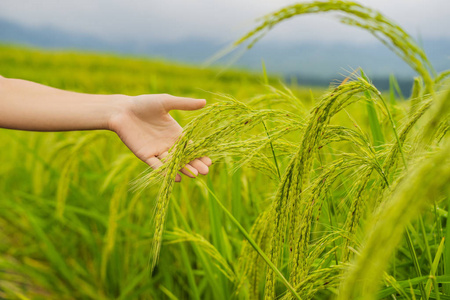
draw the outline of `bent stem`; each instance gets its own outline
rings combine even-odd
[[[402,159],[405,169],[409,169],[408,168],[405,156],[403,150],[402,145],[400,141],[395,123],[392,116],[389,108],[385,100],[379,91],[375,93],[382,103],[388,115],[388,118],[392,127],[394,135],[395,136]],[[362,78],[368,83],[370,84],[370,82],[368,78],[365,74],[362,69],[360,69],[360,73]],[[370,92],[366,92],[366,96],[370,101],[371,99]],[[371,127],[372,129],[372,125],[371,123]]]
[[[287,280],[283,275],[280,270],[276,267],[262,250],[251,237],[248,233],[242,226],[226,208],[222,203],[211,190],[203,180],[199,180],[202,184],[208,191],[215,200],[220,207],[230,219],[237,227],[251,245],[263,259],[268,265],[278,276],[283,283],[290,291],[295,298],[301,300],[301,297],[297,293],[294,288]]]
[[[278,179],[281,180],[281,175],[278,164],[274,149],[271,139],[271,138],[267,129],[266,125],[264,121],[262,121],[262,123],[264,127],[266,134],[269,140],[270,145],[273,156],[274,161],[277,171]]]

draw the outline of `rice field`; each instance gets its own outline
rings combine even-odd
[[[0,75],[26,79],[64,89],[88,93],[129,94],[165,93],[207,99],[209,104],[198,112],[173,112],[173,116],[184,128],[184,133],[173,147],[162,168],[152,171],[128,150],[113,133],[104,131],[43,133],[0,130],[0,299],[379,299],[450,299],[450,231],[447,227],[450,189],[449,139],[450,91],[447,79],[450,72],[436,74],[425,53],[403,29],[380,14],[353,2],[341,1],[321,1],[292,5],[265,17],[257,27],[236,43],[251,46],[273,27],[287,19],[311,13],[339,11],[339,21],[368,30],[404,59],[417,73],[410,99],[401,100],[394,78],[389,92],[380,92],[362,70],[357,70],[324,90],[284,85],[275,77],[235,69],[220,74],[218,70],[144,59],[103,54],[47,51],[6,45],[0,46]],[[209,174],[175,184],[173,180],[180,168],[194,158],[207,155],[214,161]]]

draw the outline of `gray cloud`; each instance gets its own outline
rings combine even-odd
[[[168,0],[164,1],[142,0],[84,0],[72,1],[50,0],[1,0],[0,9],[0,16],[30,26],[51,26],[74,32],[87,33],[113,41],[127,39],[147,42],[152,40],[165,41],[194,38],[216,39],[220,41],[233,41],[255,25],[255,19],[286,5],[298,2],[287,0],[219,0]],[[450,19],[447,14],[450,9],[450,0],[367,0],[363,3],[381,11],[404,27],[414,36],[424,38],[450,38]],[[357,29],[345,27],[332,18],[321,15],[319,16],[307,16],[290,20],[276,27],[266,38],[273,40],[315,40],[327,42],[342,41],[360,43],[375,41],[373,37]]]

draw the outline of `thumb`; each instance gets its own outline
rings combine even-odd
[[[164,102],[164,106],[167,111],[174,110],[195,110],[203,108],[206,104],[206,100],[202,99],[187,98],[183,97],[178,97],[169,95],[165,98]]]

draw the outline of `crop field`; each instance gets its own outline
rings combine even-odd
[[[449,139],[450,101],[449,72],[437,74],[416,42],[396,24],[379,14],[352,2],[322,1],[293,5],[267,16],[256,28],[236,43],[252,45],[268,30],[284,20],[310,13],[339,11],[341,22],[368,30],[394,51],[417,72],[410,99],[403,99],[393,78],[390,91],[380,92],[360,69],[322,89],[283,85],[276,77],[236,70],[204,68],[147,59],[70,51],[48,51],[0,44],[0,76],[30,80],[63,89],[86,93],[134,95],[160,93],[207,99],[207,107],[195,112],[172,111],[173,116],[184,128],[184,133],[172,148],[162,167],[153,171],[131,153],[114,133],[105,131],[65,132],[25,132],[0,129],[0,299],[384,299],[450,299],[450,228],[447,223],[450,200],[450,143]],[[192,159],[206,155],[214,161],[208,175],[173,183],[177,171]]]

